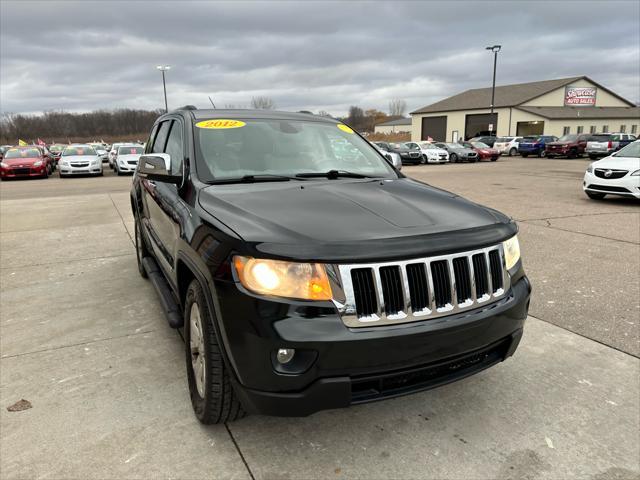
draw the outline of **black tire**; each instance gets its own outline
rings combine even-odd
[[[515,156],[517,153],[517,149],[514,147],[513,147],[509,150],[508,155],[509,156]]]
[[[457,163],[458,161],[458,157],[455,153],[451,153],[449,159],[451,164],[452,163]]]
[[[597,192],[585,191],[586,195],[591,199],[596,200],[601,200],[605,198],[606,194]]]
[[[477,163],[475,162],[479,160],[476,159],[471,159],[470,162],[473,163]]]
[[[117,175],[117,176],[121,176],[122,174],[119,169],[116,163],[114,168]]]
[[[524,153],[520,155],[524,158],[527,158],[528,156],[528,154]]]
[[[496,162],[497,161],[497,157],[495,158],[491,158],[492,163],[493,162]]]
[[[546,156],[546,152],[545,150],[541,150],[538,154],[538,157],[541,158],[545,158]]]
[[[143,235],[138,215],[136,214],[134,224],[134,232],[136,253],[138,270],[141,276],[146,279],[148,276],[146,271],[142,263],[142,258],[150,255],[147,246],[146,240]]]
[[[589,154],[589,158],[592,160],[596,160],[598,158],[597,155],[595,155]]]
[[[186,294],[184,316],[184,326],[186,361],[189,390],[194,413],[200,422],[204,424],[219,424],[240,419],[246,415],[230,381],[230,372],[225,362],[213,324],[214,319],[208,307],[204,293],[200,284],[197,280],[193,280],[189,286]],[[198,306],[204,355],[204,382],[203,389],[204,397],[200,395],[197,387],[192,360],[193,350],[191,344],[191,315],[194,304]]]

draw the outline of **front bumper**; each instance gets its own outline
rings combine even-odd
[[[617,179],[608,179],[598,177],[592,173],[586,172],[583,181],[583,190],[598,193],[603,193],[636,198],[640,199],[640,176],[632,176],[628,174],[624,177]]]
[[[469,376],[505,359],[514,353],[519,341],[527,314],[531,289],[528,279],[523,275],[514,283],[507,296],[489,305],[443,318],[395,325],[353,329],[346,327],[333,306],[319,307],[300,302],[293,304],[268,301],[244,293],[233,283],[221,282],[217,287],[227,353],[235,373],[234,388],[249,412],[280,416],[305,416],[321,410],[341,407],[425,390]],[[274,353],[280,348],[294,348],[301,361],[294,372],[279,372]]]
[[[58,170],[61,175],[96,175],[102,173],[102,166],[101,162],[97,162],[97,163],[82,167],[77,167],[68,165],[64,165],[61,163],[58,164]]]
[[[0,168],[0,177],[8,179],[11,178],[26,178],[41,177],[46,174],[47,167],[44,163],[43,165],[38,167],[4,168]]]
[[[134,173],[137,167],[137,161],[136,164],[120,163],[120,161],[117,165],[120,173]]]
[[[433,163],[437,164],[441,163],[445,163],[449,162],[448,156],[441,156],[437,155],[439,156],[427,156],[427,163]]]

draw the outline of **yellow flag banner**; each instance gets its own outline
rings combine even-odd
[[[23,140],[19,139],[19,143],[18,141],[19,146],[26,146],[29,144]]]

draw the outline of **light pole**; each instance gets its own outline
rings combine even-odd
[[[172,66],[168,65],[157,65],[157,69],[161,71],[162,75],[164,94],[165,108],[165,112],[168,112],[167,95],[166,90],[165,71],[170,70]]]
[[[501,45],[486,46],[486,50],[491,50],[494,54],[493,78],[492,91],[491,104],[490,108],[491,110],[491,114],[493,117],[494,110],[495,90],[496,76],[497,54],[501,49]]]

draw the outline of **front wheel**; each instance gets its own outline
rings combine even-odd
[[[203,289],[197,280],[193,280],[189,286],[186,295],[184,317],[184,324],[187,376],[193,410],[199,421],[205,424],[219,424],[245,417],[245,412],[232,386],[230,379],[230,373],[222,355],[221,348],[213,324],[214,319],[208,307]]]
[[[597,155],[595,155],[589,154],[589,158],[592,160],[596,160],[598,158]]]
[[[517,154],[517,150],[515,147],[510,149],[508,155],[511,156],[515,156]]]
[[[426,155],[422,155],[422,157],[420,163],[421,164],[423,165],[427,163],[427,157]]]
[[[456,154],[451,154],[449,158],[451,163],[456,163],[458,162],[458,158]]]
[[[538,155],[541,159],[542,158],[546,157],[546,152],[545,150],[541,150]]]
[[[524,158],[527,158],[528,156],[528,154],[524,153],[523,153],[520,155]]]
[[[606,194],[597,192],[585,191],[586,195],[591,199],[596,200],[600,200],[604,199]]]
[[[149,252],[147,248],[146,244],[143,238],[141,229],[140,220],[136,214],[134,226],[135,234],[135,244],[138,270],[140,274],[143,278],[147,278],[148,276],[146,271],[143,266],[142,259],[147,256],[149,256]]]

